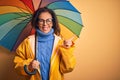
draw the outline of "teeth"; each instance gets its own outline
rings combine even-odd
[[[47,30],[48,28],[47,27],[43,27],[43,30]]]

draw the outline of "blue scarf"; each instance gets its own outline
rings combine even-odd
[[[37,36],[38,40],[37,44],[38,48],[37,55],[36,56],[38,60],[40,63],[40,68],[41,72],[42,80],[49,80],[49,76],[50,64],[50,60],[52,52],[54,39],[54,31],[52,28],[51,31],[46,34],[47,33],[44,33],[38,29],[36,30],[37,32],[37,34],[38,38]]]

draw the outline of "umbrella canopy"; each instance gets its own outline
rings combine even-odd
[[[65,0],[10,0],[12,1],[6,0],[0,0],[0,46],[2,46],[9,49],[10,50],[15,50],[21,42],[22,41],[31,33],[32,27],[30,23],[32,15],[36,9],[38,9],[40,7],[45,7],[45,6],[51,9],[56,13],[61,29],[61,34],[63,38],[69,38],[73,36],[73,34],[76,38],[79,37],[81,29],[82,29],[82,22],[81,18],[80,13],[69,1]]]
[[[81,15],[80,17],[80,12],[74,7],[73,6],[69,1],[57,1],[59,2],[55,2],[53,3],[48,5],[47,7],[53,10],[54,10],[54,11],[56,14],[59,21],[59,22],[61,29],[61,34],[63,37],[64,38],[69,38],[75,35],[77,37],[79,37],[80,33],[81,30],[83,25],[82,24]]]

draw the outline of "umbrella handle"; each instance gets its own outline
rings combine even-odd
[[[30,73],[27,69],[27,65],[24,65],[24,69],[27,74],[30,75],[35,75],[37,73],[37,69],[35,69],[31,72]],[[36,59],[36,55],[37,43],[37,32],[35,30],[35,59],[33,60],[38,60]]]
[[[29,75],[35,75],[37,73],[37,69],[33,69],[35,70],[33,72],[29,72],[27,69],[27,65],[25,65],[24,68],[25,72]]]

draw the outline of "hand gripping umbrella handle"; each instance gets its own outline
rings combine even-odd
[[[34,69],[32,72],[28,71],[27,66],[28,65],[24,65],[24,69],[27,74],[30,75],[35,75],[37,73],[37,69]],[[35,32],[35,60],[37,60],[36,57],[36,51],[37,47],[36,49],[37,45],[37,32]]]
[[[34,69],[34,71],[30,72],[27,70],[27,65],[25,65],[24,68],[25,72],[29,75],[35,75],[37,71],[37,69]]]

